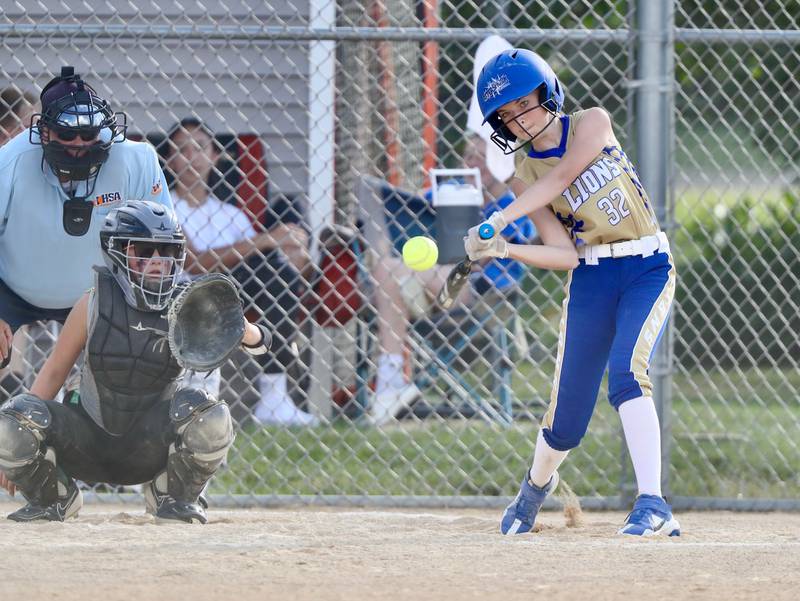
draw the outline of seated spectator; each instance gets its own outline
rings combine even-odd
[[[299,222],[298,215],[289,216],[288,221],[277,221],[276,214],[280,207],[273,205],[269,230],[259,224],[254,225],[244,211],[215,197],[209,187],[209,176],[220,155],[220,150],[211,131],[199,119],[187,118],[172,127],[168,134],[167,169],[174,177],[172,196],[175,209],[187,239],[187,271],[191,274],[199,274],[209,271],[228,271],[241,285],[242,294],[248,308],[257,308],[260,319],[270,328],[274,337],[271,352],[257,357],[264,370],[257,383],[261,398],[253,410],[253,418],[261,424],[312,425],[318,421],[315,417],[297,408],[289,395],[286,370],[293,358],[290,344],[292,335],[296,328],[295,319],[299,306],[298,286],[301,282],[298,270],[303,268],[307,259],[308,234]],[[219,373],[203,379],[216,381],[212,386],[219,386]]]
[[[0,90],[0,146],[28,127],[37,101],[35,96],[29,92],[23,92],[13,85]]]
[[[380,425],[392,419],[419,395],[418,387],[405,381],[403,356],[410,316],[416,317],[425,313],[446,279],[453,265],[437,265],[428,271],[414,272],[404,265],[401,259],[394,257],[382,257],[372,271],[376,282],[376,303],[378,315],[378,333],[381,352],[378,358],[375,394],[370,412],[374,423]],[[472,276],[472,286],[465,286],[456,303],[471,304],[480,296],[493,289],[502,293],[514,287],[524,273],[523,264],[510,259],[494,259],[483,264]],[[485,203],[482,210],[484,218],[512,203],[513,196],[506,183],[496,180],[486,166],[486,143],[480,136],[471,135],[466,138],[463,156],[464,167],[480,169]],[[523,244],[531,243],[537,232],[530,218],[524,217],[509,225],[502,234],[508,241]]]

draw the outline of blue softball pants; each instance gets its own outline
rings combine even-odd
[[[565,289],[555,372],[550,404],[542,422],[544,439],[553,449],[565,451],[577,447],[585,433],[594,410],[602,378],[608,366],[609,401],[616,410],[625,401],[644,396],[652,396],[652,386],[648,375],[649,363],[668,318],[675,290],[675,269],[670,252],[658,252],[646,258],[640,255],[599,259],[598,264],[588,266],[583,259],[569,274]]]

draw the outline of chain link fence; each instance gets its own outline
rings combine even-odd
[[[404,273],[397,250],[413,234],[437,236],[446,256],[449,216],[432,210],[425,194],[432,168],[477,168],[488,200],[506,193],[487,161],[485,143],[468,119],[476,53],[489,35],[538,51],[552,64],[567,91],[567,112],[598,105],[609,110],[622,146],[636,157],[671,240],[679,275],[672,325],[652,368],[664,432],[667,489],[678,507],[795,508],[800,491],[800,375],[798,147],[799,6],[793,1],[604,2],[429,0],[298,0],[291,2],[185,2],[175,8],[110,1],[98,8],[74,0],[2,1],[0,85],[30,94],[13,96],[0,124],[9,137],[27,124],[39,90],[64,65],[72,65],[117,109],[128,113],[131,136],[154,144],[159,152],[196,258],[193,274],[208,270],[234,273],[253,317],[264,314],[279,334],[275,351],[265,362],[237,353],[219,373],[193,380],[229,401],[237,424],[237,442],[209,490],[221,502],[268,504],[278,502],[504,505],[531,458],[539,422],[550,398],[564,275],[532,269],[486,277],[447,315],[435,311],[425,290],[436,290],[438,269],[417,277]],[[589,507],[621,507],[636,493],[618,419],[602,388],[589,433],[562,468],[562,476]],[[58,331],[51,323],[17,332],[12,367],[2,375],[2,399],[30,386]],[[383,421],[379,392],[409,381],[419,390]],[[234,260],[223,249],[243,241]],[[188,118],[201,119],[213,137],[195,125]],[[464,209],[479,220],[479,206]]]

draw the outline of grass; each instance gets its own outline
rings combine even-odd
[[[239,434],[228,466],[215,481],[214,491],[247,494],[443,495],[514,495],[523,469],[530,461],[538,425],[533,421],[519,421],[509,428],[472,420],[431,420],[381,430],[342,423],[316,429],[294,430],[275,428],[245,430]],[[800,494],[800,479],[796,470],[800,462],[800,449],[796,435],[800,428],[800,408],[796,400],[777,392],[800,383],[799,374],[774,371],[762,378],[760,373],[741,374],[741,381],[760,384],[755,397],[743,393],[737,382],[721,375],[691,374],[676,376],[672,418],[672,453],[671,482],[673,495],[779,498],[791,498]],[[621,435],[616,415],[606,402],[599,402],[588,435],[562,468],[562,474],[578,495],[619,495],[623,471]]]

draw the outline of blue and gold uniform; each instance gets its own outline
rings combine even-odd
[[[566,281],[555,374],[550,405],[543,419],[543,436],[552,449],[566,450],[576,447],[585,433],[593,411],[603,374],[609,366],[609,401],[616,408],[629,399],[652,395],[652,386],[648,375],[649,361],[668,317],[675,290],[675,269],[665,236],[660,230],[650,202],[633,165],[615,140],[608,145],[549,206],[570,234],[579,251],[580,265],[570,272]],[[516,156],[516,177],[529,186],[550,171],[561,159],[574,139],[575,128],[584,113],[580,111],[560,117],[563,133],[558,147],[544,151],[519,151]]]
[[[576,246],[579,263],[567,276],[551,402],[538,435],[533,463],[521,481],[519,492],[502,514],[500,533],[513,535],[532,531],[538,512],[558,483],[558,468],[570,449],[579,445],[592,416],[602,376],[608,367],[610,403],[618,410],[640,493],[618,534],[641,536],[680,535],[680,527],[661,491],[661,463],[660,430],[648,372],[650,358],[667,321],[675,287],[675,270],[665,233],[660,231],[653,209],[635,169],[607,125],[587,111],[563,114],[565,92],[554,71],[541,56],[527,49],[510,48],[489,60],[477,78],[476,86],[481,112],[493,131],[491,139],[506,154],[515,153],[517,189],[527,189],[523,208],[549,206]],[[603,149],[575,174],[572,182],[560,191],[543,179],[569,152],[582,119],[592,118],[588,131],[594,148]],[[506,220],[491,218],[471,230],[465,240],[465,249],[480,248],[486,233],[497,234],[497,226]],[[559,144],[542,152],[533,149],[533,142],[550,126]],[[518,214],[513,210],[506,210],[504,217]]]
[[[577,247],[637,239],[658,233],[659,229],[651,204],[633,165],[617,143],[605,147],[602,152],[550,205],[555,215],[569,232]],[[574,140],[575,130],[586,111],[581,111],[561,117],[562,135],[559,147],[543,151],[529,150],[527,154],[522,150],[515,155],[515,176],[529,186],[550,171],[561,159]]]

